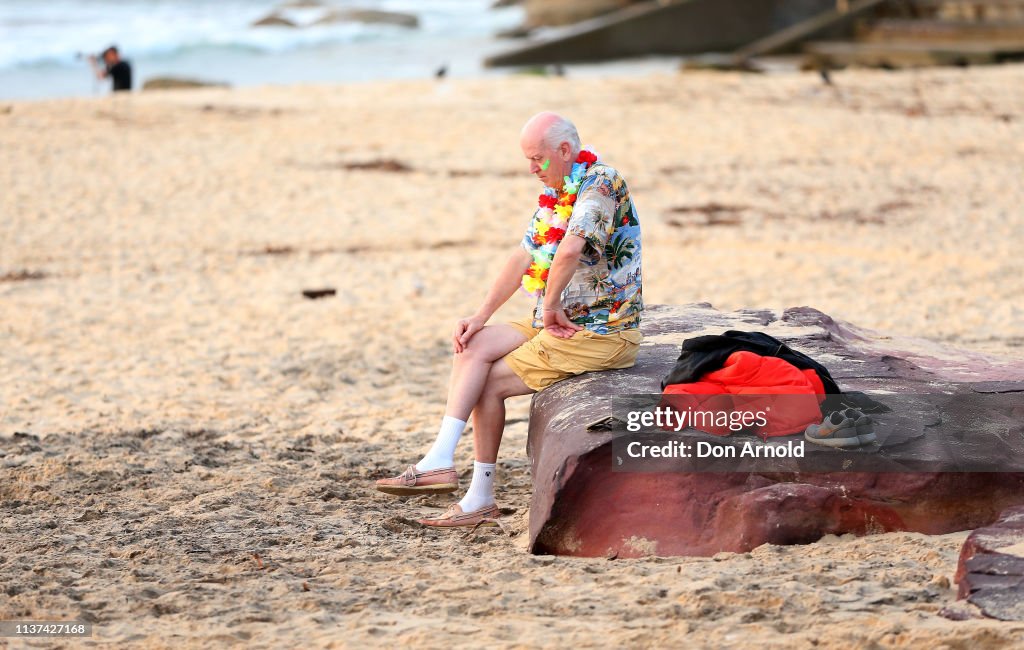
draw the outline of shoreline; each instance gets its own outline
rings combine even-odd
[[[161,77],[193,79],[214,84],[223,82],[229,90],[244,91],[271,88],[298,88],[316,86],[344,86],[383,83],[436,83],[435,75],[438,67],[446,67],[446,81],[466,82],[500,80],[509,78],[526,77],[555,78],[555,66],[535,66],[488,68],[483,66],[481,59],[470,62],[459,59],[460,53],[453,50],[432,54],[428,62],[419,61],[411,62],[393,56],[392,66],[381,70],[375,68],[347,72],[331,71],[314,78],[297,81],[289,79],[286,73],[290,66],[324,65],[317,51],[292,52],[282,55],[264,54],[265,62],[249,61],[245,63],[250,69],[218,72],[218,67],[205,65],[201,58],[175,65],[159,62],[145,62],[135,66],[135,85],[131,95],[148,94],[164,90],[141,90],[147,80]],[[651,55],[647,57],[599,62],[566,64],[558,67],[561,75],[577,79],[643,76],[678,73],[680,57]],[[57,73],[59,85],[65,89],[64,94],[20,95],[0,96],[0,103],[103,98],[111,94],[109,82],[94,82],[87,67],[76,69],[64,67],[44,72]],[[0,69],[0,84],[7,86],[32,83],[39,70],[29,67]],[[496,50],[493,41],[487,40],[475,45],[490,44],[483,51]],[[282,68],[279,72],[267,76],[267,65]],[[291,58],[289,65],[281,63]],[[475,53],[481,49],[469,48]],[[765,74],[779,74],[775,71]]]

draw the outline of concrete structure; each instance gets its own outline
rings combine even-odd
[[[651,55],[686,55],[710,52],[730,52],[756,40],[834,8],[836,0],[682,0],[667,5],[657,1],[638,4],[576,25],[545,39],[531,42],[514,50],[490,57],[484,62],[489,66],[524,65],[606,60]],[[818,36],[835,38],[847,35],[850,28],[843,26]]]

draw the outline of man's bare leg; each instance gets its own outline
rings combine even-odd
[[[416,465],[418,471],[426,471],[453,466],[455,449],[474,406],[479,400],[494,362],[500,359],[527,341],[526,336],[513,327],[503,324],[484,327],[472,337],[463,351],[454,355],[445,416],[433,445],[424,457]]]
[[[499,324],[485,327],[473,336],[462,353],[454,353],[445,415],[466,421],[478,402],[493,363],[519,347],[529,339],[518,330],[508,324]]]
[[[511,369],[502,358],[492,363],[479,399],[473,411],[475,461],[473,477],[468,491],[459,504],[463,512],[472,512],[494,504],[494,483],[497,456],[504,429],[506,409],[505,401],[508,397],[536,392],[527,386]]]

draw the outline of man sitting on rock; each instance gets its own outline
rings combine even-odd
[[[476,314],[457,322],[452,337],[454,356],[445,416],[434,444],[424,457],[399,476],[377,481],[377,490],[397,495],[451,492],[459,488],[453,453],[472,412],[476,461],[468,493],[439,517],[419,521],[424,525],[440,527],[471,526],[499,516],[494,496],[495,464],[505,422],[505,398],[537,392],[567,377],[586,372],[633,366],[642,336],[639,331],[642,304],[640,226],[624,178],[582,146],[575,125],[561,116],[546,111],[531,118],[522,129],[520,145],[533,173],[545,186],[522,243],[513,251]],[[486,325],[489,319],[519,288],[536,297],[536,306],[531,317],[507,323]]]

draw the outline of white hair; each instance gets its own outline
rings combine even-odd
[[[578,155],[582,147],[580,138],[574,124],[564,117],[558,116],[548,128],[544,134],[543,139],[545,145],[551,149],[555,150],[564,142],[569,143],[573,159]]]

